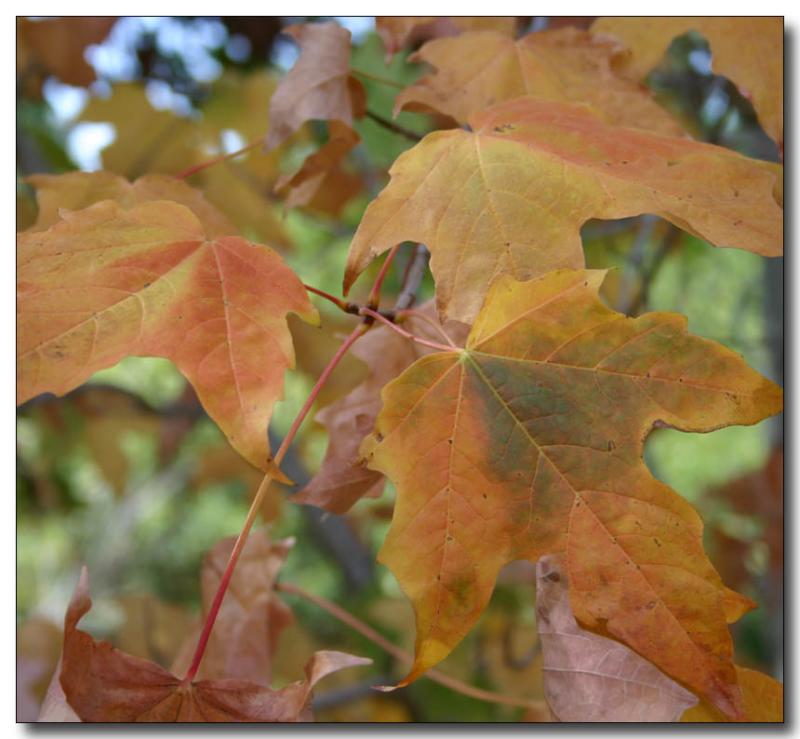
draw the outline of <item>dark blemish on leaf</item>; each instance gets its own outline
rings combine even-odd
[[[379,442],[381,442],[382,441],[384,437],[382,433],[378,431],[376,431],[375,434],[375,439]]]
[[[448,542],[452,542],[454,540],[453,536],[448,534],[446,537],[446,541]]]
[[[667,160],[666,165],[669,167],[677,166],[680,162],[677,160]]]
[[[651,610],[656,607],[656,603],[655,601],[651,601],[646,604],[646,608],[649,610]]]
[[[657,538],[653,537],[655,538],[653,540],[656,545],[656,546],[660,548],[662,546]]]
[[[515,127],[511,124],[501,124],[494,127],[493,131],[497,133],[505,133],[511,131],[513,131]]]
[[[614,450],[616,445],[615,444],[614,440],[609,440],[607,443],[607,449],[609,452]]]
[[[150,286],[152,284],[149,282],[144,283],[142,290]]]
[[[558,572],[557,571],[553,571],[546,575],[544,579],[553,582],[560,582],[560,576]]]
[[[549,619],[544,609],[540,607],[537,610],[537,619],[543,623],[549,624]]]
[[[734,188],[733,194],[734,192],[734,197],[739,197],[739,193],[738,189],[736,189]]]

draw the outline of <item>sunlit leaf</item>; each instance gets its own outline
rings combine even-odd
[[[556,268],[584,266],[579,228],[590,218],[619,218],[651,212],[718,246],[737,247],[770,257],[782,254],[782,211],[773,194],[782,170],[776,165],[752,160],[719,147],[608,125],[585,107],[523,98],[496,106],[469,119],[473,130],[435,132],[397,159],[390,172],[392,180],[367,209],[351,245],[344,285],[346,291],[376,256],[405,240],[423,242],[431,251],[431,266],[436,282],[438,310],[449,317],[468,322],[474,318],[492,280],[501,273],[525,280]]]
[[[44,232],[21,234],[18,246],[18,403],[44,392],[65,393],[85,381],[95,371],[113,365],[126,355],[161,356],[172,360],[194,386],[207,412],[219,423],[233,445],[252,463],[265,470],[269,456],[266,430],[272,407],[281,395],[284,371],[293,366],[294,356],[285,316],[290,310],[314,322],[316,315],[299,280],[272,250],[235,237],[211,238],[188,208],[168,201],[146,202],[124,211],[116,202],[104,201],[81,211],[63,214],[63,220]]]
[[[727,624],[753,605],[724,586],[702,549],[702,522],[693,508],[672,490],[652,477],[641,458],[644,439],[654,425],[664,424],[687,431],[707,431],[728,425],[754,423],[781,410],[781,389],[747,367],[739,356],[712,342],[686,334],[686,320],[677,314],[651,313],[632,320],[605,307],[596,295],[604,273],[562,270],[528,282],[497,279],[463,350],[424,356],[384,389],[375,431],[361,447],[370,467],[387,475],[398,489],[398,503],[379,559],[390,567],[416,608],[418,654],[408,682],[445,657],[473,625],[489,600],[499,568],[509,561],[564,554],[573,611],[583,626],[619,639],[666,673],[734,717],[741,712]]]

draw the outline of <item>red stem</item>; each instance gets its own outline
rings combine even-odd
[[[450,346],[442,344],[419,337],[403,329],[377,312],[368,308],[360,308],[359,314],[369,316],[383,323],[396,332],[408,339],[415,341],[415,342],[441,351],[452,352],[461,350],[454,346]]]
[[[369,294],[367,301],[369,305],[379,306],[380,300],[380,296],[382,285],[392,263],[400,248],[400,243],[393,247],[385,260]]]
[[[274,471],[278,469],[294,438],[322,388],[337,365],[355,341],[369,329],[368,325],[360,324],[345,340],[320,375],[315,385],[295,419],[276,453],[269,472],[264,477],[252,502],[244,524],[231,553],[213,601],[209,610],[190,665],[184,678],[184,683],[192,682],[197,673],[221,605],[240,555],[243,549],[264,497],[273,477]]]
[[[343,311],[348,312],[347,308],[349,304],[345,301],[327,292],[313,286],[304,283],[304,287],[308,291],[326,299],[331,302]]]
[[[176,179],[184,179],[214,165],[236,157],[257,147],[263,143],[263,139],[259,139],[234,152],[219,156],[215,158],[188,168],[176,175]]]

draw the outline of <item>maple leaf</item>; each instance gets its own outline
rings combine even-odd
[[[346,156],[360,141],[358,134],[350,127],[334,119],[328,126],[328,141],[315,152],[308,156],[300,167],[295,173],[283,176],[275,183],[274,191],[283,196],[287,208],[310,205],[317,210],[337,217],[346,203],[361,190],[363,183],[359,176],[346,172],[341,166]]]
[[[283,30],[300,45],[300,56],[293,67],[280,83],[271,99],[269,112],[271,125],[266,140],[267,149],[273,149],[309,120],[337,120],[352,128],[353,120],[364,115],[366,102],[365,92],[360,82],[350,75],[350,32],[332,21],[323,23],[295,24]]]
[[[338,514],[346,513],[361,497],[378,497],[384,488],[384,475],[364,467],[359,451],[362,440],[371,432],[381,407],[380,390],[388,382],[397,376],[419,358],[431,353],[431,348],[409,341],[386,326],[379,326],[372,329],[352,348],[351,353],[366,363],[369,373],[365,380],[344,397],[319,412],[314,419],[327,428],[329,436],[328,448],[320,470],[303,489],[291,498],[292,502],[314,505]],[[425,320],[413,315],[402,324],[416,336],[441,342],[442,336]],[[451,320],[443,328],[455,344],[463,346],[469,327]],[[436,322],[434,305],[432,301],[420,307],[419,312],[430,320]]]
[[[448,115],[461,124],[471,116],[499,102],[525,96],[561,102],[588,103],[610,123],[644,129],[668,135],[680,135],[684,132],[669,113],[659,106],[644,86],[614,72],[614,63],[623,48],[610,38],[568,27],[557,30],[532,33],[516,41],[508,36],[491,31],[467,33],[457,37],[433,40],[411,57],[411,61],[426,62],[437,70],[398,94],[395,105],[395,114],[405,109],[426,112],[432,109]]]
[[[651,212],[718,246],[737,247],[770,257],[782,254],[782,211],[773,193],[780,180],[780,166],[750,159],[720,147],[608,125],[585,107],[527,98],[502,103],[469,118],[473,131],[455,130],[433,133],[398,158],[390,170],[391,182],[367,208],[351,245],[344,282],[345,293],[374,257],[405,240],[424,242],[431,252],[431,268],[436,281],[437,305],[443,315],[471,323],[493,278],[504,273],[525,280],[557,268],[584,266],[579,228],[590,218],[619,218]]]
[[[490,30],[512,37],[516,34],[517,22],[516,17],[464,16],[449,17],[421,16],[403,16],[401,17],[377,17],[375,22],[376,30],[384,45],[389,59],[402,48],[415,45],[421,42],[441,37],[456,36],[464,32],[483,30]]]
[[[628,59],[621,61],[620,66],[637,79],[643,80],[660,61],[673,39],[690,31],[695,31],[703,35],[709,43],[712,55],[712,65],[715,73],[729,78],[752,104],[765,132],[781,146],[783,141],[783,19],[779,17],[723,17],[701,16],[697,17],[622,17],[600,18],[592,25],[592,30],[599,33],[607,33],[619,39],[630,51]]]
[[[262,470],[269,466],[267,424],[274,404],[281,394],[284,371],[293,366],[294,355],[285,317],[290,310],[313,322],[317,315],[300,281],[272,250],[237,237],[209,238],[198,219],[184,206],[168,201],[145,202],[126,210],[113,201],[103,201],[81,211],[62,214],[64,219],[46,231],[21,234],[18,245],[18,403],[44,392],[63,394],[85,381],[95,371],[113,365],[126,355],[161,356],[172,360],[195,388],[204,407],[240,453]]]
[[[24,87],[32,88],[38,95],[41,84],[51,73],[67,84],[84,87],[96,80],[94,68],[84,58],[85,47],[102,42],[118,19],[114,17],[75,17],[30,20],[26,18],[17,17],[17,69]],[[26,79],[26,75],[33,75],[33,81]]]
[[[556,556],[549,555],[540,559],[536,566],[536,603],[537,623],[542,645],[545,695],[551,711],[559,721],[582,722],[676,722],[686,710],[697,704],[697,698],[665,675],[653,665],[622,644],[579,627],[569,605],[569,588],[564,568]]]
[[[744,709],[744,720],[748,722],[782,723],[784,719],[783,712],[783,684],[771,677],[755,670],[736,666],[737,677],[741,690]],[[681,722],[725,722],[729,720],[725,715],[711,705],[704,701],[698,705],[686,711],[681,718]]]
[[[60,683],[69,705],[83,722],[217,722],[238,721],[261,722],[291,722],[313,720],[309,708],[312,689],[317,682],[333,672],[347,667],[369,664],[370,660],[338,652],[317,652],[307,664],[305,680],[293,683],[278,691],[249,681],[236,679],[204,680],[187,683],[156,664],[130,655],[114,648],[106,641],[97,642],[87,633],[77,628],[79,621],[91,608],[87,571],[85,567],[66,614]]]
[[[107,171],[74,172],[58,175],[39,174],[27,177],[26,181],[35,188],[38,213],[36,220],[30,230],[43,232],[61,220],[60,210],[81,210],[102,200],[112,200],[127,208],[140,203],[162,200],[174,201],[189,208],[200,221],[210,236],[234,235],[237,230],[227,218],[205,199],[201,193],[181,180],[165,175],[144,175],[132,183],[123,177]]]
[[[688,431],[708,431],[732,424],[752,424],[781,410],[781,389],[746,366],[738,355],[710,341],[688,335],[684,316],[658,312],[630,319],[605,307],[597,296],[603,272],[560,270],[526,283],[505,276],[495,282],[462,350],[425,356],[382,390],[383,407],[374,432],[361,446],[370,468],[388,475],[399,491],[394,516],[379,557],[395,574],[414,607],[417,625],[416,660],[405,684],[445,657],[469,630],[488,602],[500,566],[517,559],[537,560],[546,553],[565,555],[572,609],[582,626],[620,640],[667,674],[732,716],[741,713],[726,621],[735,620],[753,604],[725,587],[702,549],[702,521],[687,501],[651,476],[641,457],[645,438],[656,423]]]
[[[274,594],[274,583],[294,542],[293,538],[271,543],[266,531],[262,529],[251,534],[245,545],[222,604],[197,675],[201,679],[236,678],[266,685],[270,683],[273,658],[281,632],[293,621],[292,611]],[[237,537],[229,537],[220,541],[206,554],[201,572],[202,614],[204,619],[209,611]],[[186,639],[185,649],[172,666],[172,672],[181,673],[188,668],[199,633],[199,629]]]

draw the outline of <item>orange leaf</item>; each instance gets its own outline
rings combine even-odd
[[[594,36],[588,32],[568,27],[557,30],[532,33],[517,41],[505,35],[490,31],[470,33],[429,42],[412,57],[412,61],[427,62],[436,69],[435,74],[425,77],[398,95],[395,105],[395,114],[404,109],[424,111],[431,109],[446,114],[463,124],[471,116],[499,102],[525,96],[558,102],[588,103],[610,123],[643,129],[668,135],[681,135],[683,131],[678,123],[656,103],[649,91],[642,85],[616,73],[612,67],[623,48],[610,38]]]
[[[337,120],[352,128],[353,119],[363,116],[365,108],[365,93],[360,82],[350,76],[350,32],[334,22],[307,24],[297,24],[283,30],[300,45],[300,56],[294,66],[280,83],[270,102],[270,128],[266,141],[267,148],[271,149],[277,146],[309,120]]]
[[[235,679],[208,680],[186,683],[168,671],[149,661],[134,657],[114,648],[106,641],[97,642],[87,633],[77,628],[78,622],[91,608],[87,573],[85,567],[66,614],[64,643],[60,681],[69,705],[84,722],[292,722],[313,720],[309,708],[312,688],[323,677],[345,667],[369,664],[369,660],[338,652],[317,652],[306,667],[306,679],[289,685],[278,691],[248,681]]]
[[[126,210],[109,200],[80,211],[62,214],[64,219],[45,232],[21,234],[18,247],[18,403],[44,392],[65,393],[85,381],[95,371],[112,365],[128,354],[170,358],[194,386],[203,405],[241,454],[262,470],[270,466],[266,427],[274,404],[281,396],[284,371],[293,366],[294,356],[285,316],[290,310],[313,322],[317,316],[300,281],[272,250],[235,237],[209,239],[199,220],[185,207],[169,201],[146,202]]]
[[[743,700],[745,721],[750,722],[782,723],[784,719],[783,712],[783,684],[771,677],[757,671],[737,666],[736,670]],[[729,720],[717,710],[705,702],[687,711],[681,718],[681,722],[725,722]]]
[[[544,658],[544,686],[546,699],[552,712],[560,722],[676,722],[685,710],[697,704],[697,698],[623,644],[580,628],[569,605],[569,588],[563,566],[555,555],[541,558],[536,566],[537,576],[536,599],[537,621]]]
[[[693,30],[703,35],[708,40],[712,56],[712,66],[715,73],[729,78],[751,102],[766,133],[782,146],[783,138],[783,20],[780,16],[742,17],[618,17],[597,19],[591,28],[596,32],[612,34],[631,50],[629,58],[620,65],[631,75],[641,81],[658,64],[674,37]]]
[[[470,17],[466,16],[446,17],[404,16],[400,17],[376,17],[376,30],[384,44],[389,59],[402,48],[412,46],[426,40],[442,37],[455,36],[467,31],[489,30],[513,37],[516,31],[517,21],[516,17],[494,17],[486,16]]]
[[[504,277],[495,281],[463,351],[433,354],[420,359],[382,391],[383,406],[374,433],[360,448],[370,467],[387,475],[399,489],[394,518],[379,558],[392,569],[415,608],[417,627],[416,661],[405,684],[445,657],[471,628],[489,600],[499,568],[510,561],[560,553],[565,556],[573,610],[583,626],[618,639],[668,674],[734,717],[741,710],[727,625],[753,605],[725,587],[702,549],[702,521],[686,500],[652,477],[641,457],[644,439],[656,423],[691,431],[707,431],[731,424],[752,424],[781,410],[781,389],[746,366],[738,355],[710,341],[686,334],[686,318],[670,313],[651,313],[632,320],[603,306],[598,295],[603,272],[561,270],[526,283]]]
[[[469,323],[477,312],[493,278],[503,273],[524,280],[557,268],[584,266],[579,228],[590,218],[619,218],[651,212],[718,246],[743,248],[769,257],[782,254],[782,211],[772,195],[781,173],[780,166],[750,159],[716,146],[607,125],[585,107],[523,98],[504,103],[469,118],[473,131],[455,130],[434,133],[397,159],[390,171],[392,181],[368,207],[350,248],[344,284],[346,292],[373,258],[404,240],[423,242],[431,250],[431,266],[436,282],[438,308],[444,315]]]
[[[328,429],[329,439],[327,452],[320,470],[302,490],[291,498],[292,502],[314,505],[339,514],[346,513],[362,496],[377,497],[383,491],[384,476],[365,467],[359,455],[360,444],[371,431],[381,406],[380,391],[385,384],[397,376],[417,359],[431,353],[431,349],[407,340],[386,326],[377,326],[353,346],[352,353],[367,364],[369,373],[365,380],[344,397],[318,413],[315,419]],[[420,337],[441,341],[442,337],[424,320],[413,316],[402,324],[411,332]],[[457,322],[449,322],[445,329],[456,343],[463,345],[469,327]],[[433,303],[429,302],[420,308],[421,313],[436,321]]]

